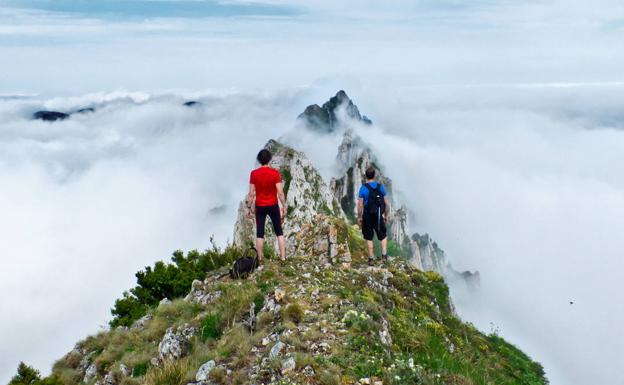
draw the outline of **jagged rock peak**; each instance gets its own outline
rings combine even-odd
[[[346,123],[342,118],[341,109],[344,109],[344,116],[359,122],[366,124],[372,124],[371,120],[365,116],[361,115],[358,108],[348,96],[344,90],[339,90],[336,95],[331,98],[321,106],[316,104],[310,105],[305,109],[303,113],[299,115],[298,120],[304,122],[306,127],[318,132],[327,133],[333,132],[342,124]]]

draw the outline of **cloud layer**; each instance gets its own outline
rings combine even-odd
[[[3,236],[3,270],[0,282],[0,311],[15,318],[0,320],[0,327],[9,337],[0,348],[0,380],[7,380],[21,358],[44,370],[76,341],[106,322],[112,301],[133,283],[133,272],[176,249],[206,248],[211,234],[222,244],[230,237],[235,205],[243,191],[254,152],[269,138],[288,133],[288,139],[309,153],[328,177],[337,139],[291,132],[294,118],[307,104],[324,101],[339,88],[346,88],[362,111],[376,121],[375,129],[361,133],[370,140],[416,214],[415,230],[429,232],[447,251],[458,268],[481,270],[484,285],[480,299],[452,289],[460,313],[486,331],[492,321],[504,335],[544,363],[553,384],[622,383],[615,361],[624,351],[616,332],[624,319],[616,294],[621,290],[624,179],[621,172],[624,124],[622,3],[615,1],[484,1],[350,2],[270,0],[264,3],[296,10],[287,14],[245,14],[199,18],[157,13],[141,19],[131,12],[116,18],[93,9],[88,12],[50,12],[45,7],[11,8],[6,1],[0,8],[0,126],[0,232]],[[94,104],[98,111],[55,124],[29,121],[29,114],[40,108],[71,110]],[[196,109],[181,107],[183,100],[201,99],[205,105]]]

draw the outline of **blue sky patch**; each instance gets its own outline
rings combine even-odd
[[[28,9],[67,13],[85,16],[108,18],[112,17],[125,18],[170,17],[188,18],[211,17],[260,16],[287,16],[297,14],[301,12],[293,7],[254,3],[222,3],[212,0],[10,0],[3,2],[2,6],[8,8]]]

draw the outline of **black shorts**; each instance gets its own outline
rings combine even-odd
[[[365,240],[369,241],[373,240],[374,233],[376,233],[377,237],[380,241],[386,238],[387,234],[386,226],[384,220],[376,215],[364,214],[362,220],[362,233]]]
[[[276,237],[283,235],[279,205],[276,205],[270,206],[256,206],[255,214],[256,216],[256,230],[257,238],[264,238],[265,230],[266,217],[269,216],[271,220]]]

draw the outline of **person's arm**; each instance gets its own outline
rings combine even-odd
[[[281,215],[282,219],[285,218],[287,209],[285,194],[284,195],[283,187],[281,182],[277,182],[276,185],[279,200],[281,203]]]
[[[384,219],[385,223],[386,222],[388,221],[388,217],[390,213],[390,201],[387,196],[384,196],[385,208],[384,215],[383,213]]]
[[[358,199],[357,206],[358,223],[361,227],[362,223],[363,207],[363,197],[359,197]]]
[[[249,191],[247,197],[246,203],[247,207],[247,215],[250,220],[251,218],[251,209],[254,203],[255,199],[256,192],[254,184],[250,184],[249,187]]]

